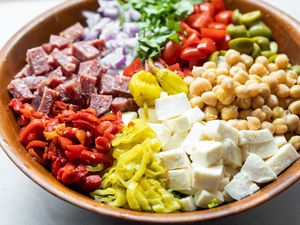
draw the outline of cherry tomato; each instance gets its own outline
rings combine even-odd
[[[188,47],[184,49],[181,54],[181,59],[187,61],[194,60],[198,60],[203,59],[207,57],[207,55],[200,52],[198,50],[196,47]]]
[[[215,14],[216,9],[215,5],[209,2],[206,2],[202,3],[199,7],[199,8],[201,12],[205,12],[209,14],[209,15],[213,17]]]
[[[209,55],[215,51],[217,50],[217,46],[215,42],[215,41],[210,38],[202,38],[200,42],[197,47],[199,51],[207,55]]]
[[[124,76],[131,77],[136,73],[144,69],[144,67],[141,59],[139,58],[138,58],[134,60],[128,67],[124,69],[123,74]]]
[[[220,12],[225,10],[225,5],[223,1],[224,0],[212,0],[210,1],[214,4],[216,9],[216,13]]]
[[[200,38],[194,33],[192,34],[186,38],[186,39],[183,43],[183,48],[190,47],[196,47],[200,42]]]
[[[194,12],[192,13],[196,14],[201,13],[199,5],[194,5]]]
[[[175,64],[180,57],[182,50],[182,48],[180,44],[176,42],[170,41],[168,42],[167,42],[163,51],[162,52],[162,57],[165,62],[169,65]]]
[[[187,22],[192,28],[196,29],[200,29],[204,27],[207,27],[210,22],[212,22],[212,17],[206,13],[203,13],[199,14],[195,14],[191,15],[187,18]]]
[[[225,40],[224,40],[217,42],[217,46],[219,50],[228,50],[229,48],[229,43],[230,39],[231,39],[229,35],[226,35],[226,36]]]
[[[222,23],[226,25],[230,24],[232,21],[233,11],[227,10],[226,11],[222,11],[218,13],[215,17],[215,21],[221,23]]]
[[[201,31],[203,37],[205,37],[213,39],[215,41],[220,41],[224,40],[226,36],[226,32],[225,30],[221,30],[206,28],[202,28]]]
[[[190,60],[189,63],[189,68],[191,72],[194,66],[198,66],[203,65],[203,61],[204,63],[203,59],[199,59],[201,60]]]
[[[199,37],[201,36],[199,32],[192,28],[184,22],[181,22],[181,27],[182,31],[186,32],[186,33],[188,36],[192,34],[193,33],[194,33]]]
[[[226,30],[226,25],[222,23],[219,23],[213,22],[209,24],[208,27],[209,28],[220,30]]]

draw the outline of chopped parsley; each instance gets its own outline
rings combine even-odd
[[[216,207],[220,205],[220,203],[218,199],[215,198],[213,199],[212,200],[208,205],[208,208],[211,209]]]

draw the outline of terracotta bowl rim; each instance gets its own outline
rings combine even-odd
[[[153,213],[137,212],[130,210],[115,208],[100,203],[96,206],[80,200],[76,199],[76,197],[68,195],[51,185],[47,185],[45,181],[35,174],[24,164],[20,160],[11,149],[0,134],[0,146],[13,163],[26,175],[37,184],[44,189],[59,198],[74,205],[78,206],[84,209],[108,216],[124,219],[143,222],[162,223],[185,223],[196,222],[220,218],[240,213],[262,204],[271,199],[285,190],[295,183],[300,179],[300,170],[294,171],[293,175],[288,175],[286,170],[282,175],[278,176],[284,178],[275,186],[271,188],[264,188],[256,194],[242,200],[224,205],[214,209],[208,210],[201,210],[193,212],[183,213],[161,214]],[[17,33],[13,35],[0,51],[0,62],[5,63],[5,57],[10,51],[14,47],[14,43],[20,39],[41,21],[52,16],[57,12],[77,4],[83,0],[71,0],[62,3],[48,10],[44,13],[36,17],[20,29]],[[298,21],[279,9],[263,1],[256,1],[256,4],[265,7],[267,6],[270,10],[279,12],[290,23],[300,24]],[[300,168],[300,159],[287,170],[297,166]]]

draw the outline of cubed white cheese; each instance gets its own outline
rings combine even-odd
[[[211,192],[204,190],[200,190],[195,194],[194,198],[196,205],[201,208],[208,208],[208,205],[213,202],[212,201],[213,199],[217,199],[218,203],[220,204],[225,201],[224,200],[222,193],[218,191],[212,192]]]
[[[223,166],[219,165],[211,167],[205,167],[201,165],[196,163],[192,163],[192,187],[194,188],[203,189],[214,192],[218,189],[219,183],[222,177],[223,173]]]
[[[178,148],[181,146],[186,137],[188,133],[188,131],[183,131],[185,132],[175,133],[171,136],[169,140],[169,141],[161,148],[165,151]]]
[[[240,170],[240,168],[236,168],[228,167],[226,166],[224,169],[224,177],[229,177],[231,180]]]
[[[258,155],[259,156],[263,159],[266,159],[274,155],[278,150],[278,148],[275,141],[272,138],[272,140],[265,142],[255,143],[245,144],[241,146],[242,152],[243,150],[243,154],[244,162],[247,158],[249,153],[253,153]]]
[[[259,190],[259,186],[258,186],[253,182],[251,180],[249,176],[244,172],[240,172],[236,175],[235,175],[233,179],[225,186],[225,190],[229,195],[231,197],[236,200],[240,200],[252,194],[258,190]]]
[[[277,175],[281,173],[283,171],[294,162],[299,158],[299,155],[293,146],[289,143],[284,145],[278,150],[278,151],[276,154],[266,161],[266,162],[272,169],[276,174]]]
[[[125,124],[123,125],[128,125],[132,120],[137,118],[137,113],[135,112],[126,112],[122,113],[122,122]]]
[[[219,191],[223,191],[225,186],[230,182],[230,178],[228,177],[223,177],[220,181],[218,188]]]
[[[155,100],[155,105],[156,113],[158,120],[162,120],[161,121],[173,118],[181,115],[191,109],[191,107],[188,99],[186,94],[184,93],[179,93],[179,94],[167,96],[167,97],[160,98]]]
[[[162,90],[160,97],[161,98],[167,97],[168,95],[168,93],[163,91]]]
[[[188,157],[185,152],[181,149],[175,149],[167,151],[166,151],[155,154],[155,157],[161,161],[164,167],[170,170],[177,169],[185,168],[190,167],[190,161]]]
[[[189,110],[184,114],[188,119],[191,126],[196,122],[202,121],[205,115],[199,107],[195,107]]]
[[[163,124],[155,123],[148,123],[148,124],[151,128],[156,134],[158,138],[161,142],[163,147],[168,143],[171,137],[172,133],[172,131],[164,125]]]
[[[180,199],[180,202],[182,211],[189,212],[197,210],[197,206],[195,204],[194,198],[191,196],[190,196]]]
[[[286,144],[287,144],[287,140],[286,140],[285,136],[281,135],[279,136],[274,136],[274,140],[278,147],[279,148]]]
[[[156,110],[153,108],[148,108],[148,122],[151,123],[157,123],[161,122],[157,119]],[[138,111],[139,118],[144,119],[142,120],[147,120],[147,119],[145,115],[144,109],[143,108],[139,108]]]
[[[197,189],[193,188],[190,190],[181,190],[177,192],[179,192],[186,195],[193,195],[199,190]]]
[[[221,142],[211,141],[198,141],[193,144],[193,149],[190,155],[190,157],[193,162],[201,164],[205,166],[210,166],[214,165],[220,161],[222,157],[223,151],[223,146]]]
[[[176,191],[186,190],[188,191],[192,189],[191,184],[191,169],[189,168],[184,168],[186,169],[170,170],[167,173],[167,180],[168,178],[167,184],[168,188],[169,188]]]
[[[240,131],[240,136],[239,143],[240,145],[247,144],[253,144],[265,142],[273,140],[273,136],[271,132],[267,129],[263,129],[263,130],[254,131],[250,130],[246,130]]]
[[[277,177],[273,170],[267,164],[267,163],[262,160],[262,158],[255,154],[251,153],[250,153],[246,161],[241,169],[241,171],[245,172],[249,176],[251,180],[257,183],[266,183],[276,179]]]
[[[215,121],[208,121],[203,132],[204,135],[213,140],[223,141],[226,137],[227,138],[231,140],[236,144],[238,144],[239,136],[239,131],[236,129],[230,126],[228,126],[225,122],[219,120],[215,120]]]
[[[176,117],[168,120],[164,120],[163,123],[166,126],[174,132],[179,132],[188,131],[191,127],[191,125],[189,121],[187,116],[183,115],[182,116]]]
[[[235,168],[238,168],[242,166],[242,152],[240,148],[231,140],[229,139],[225,139],[223,142],[224,149],[223,152],[223,160],[225,165],[228,166]]]
[[[198,141],[202,133],[205,126],[202,124],[197,122],[195,123],[194,123],[186,138],[185,139],[182,144],[181,147],[186,153],[190,154],[191,150],[192,150],[193,144],[194,142]]]

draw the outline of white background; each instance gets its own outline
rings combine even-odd
[[[78,208],[62,201],[53,196],[38,186],[17,169],[0,148],[0,225],[65,225],[69,224],[74,225],[112,225],[117,223],[128,224],[138,224],[138,223],[122,221],[95,214]],[[265,204],[247,212],[238,215],[204,223],[200,225],[270,225],[300,225],[300,181],[291,188]],[[12,0],[0,0],[0,48],[4,45],[7,40],[20,28],[31,19],[51,7],[63,1],[61,0],[20,0],[16,1]],[[266,0],[270,3],[287,12],[300,21],[300,0]]]

